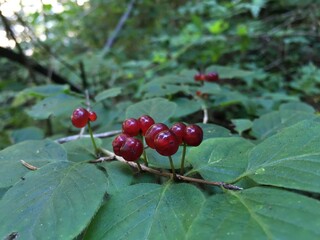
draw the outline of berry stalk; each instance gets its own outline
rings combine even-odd
[[[177,179],[177,176],[176,175],[174,166],[173,161],[171,156],[168,156],[171,168],[173,176],[173,179]]]
[[[94,146],[95,154],[98,155],[99,151],[99,150],[96,144],[93,136],[93,133],[90,122],[89,120],[88,123],[87,123],[90,136],[93,146]]]
[[[184,165],[185,161],[186,149],[186,143],[183,143],[183,148],[181,160],[180,174],[183,175],[184,175]]]

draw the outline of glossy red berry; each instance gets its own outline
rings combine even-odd
[[[133,137],[128,137],[125,142],[120,149],[120,153],[123,158],[127,161],[135,161],[139,159],[143,152],[143,146],[142,142],[138,139]]]
[[[97,114],[95,112],[91,111],[89,112],[89,116],[88,116],[90,121],[94,122],[94,120],[95,122],[97,118]]]
[[[206,75],[202,73],[196,73],[198,74],[194,75],[194,80],[197,81],[204,81],[206,79]]]
[[[217,72],[210,72],[209,74],[208,72],[205,76],[205,80],[209,82],[215,82],[219,80],[219,76]]]
[[[162,131],[156,135],[155,140],[154,138],[155,149],[158,153],[164,156],[170,156],[174,154],[178,151],[179,145],[179,141],[176,135],[170,130],[164,130]]]
[[[147,131],[145,135],[145,139],[146,143],[149,147],[154,149],[155,148],[154,143],[154,139],[156,135],[160,132],[164,130],[168,130],[169,129],[165,124],[161,123],[156,123],[152,125],[151,125]]]
[[[89,113],[86,109],[82,108],[76,108],[72,114],[71,119],[72,123],[75,127],[80,128],[85,127],[89,120]]]
[[[119,135],[113,140],[112,144],[113,150],[116,155],[121,156],[121,152],[120,150],[121,148],[124,144],[126,140],[129,136],[125,134],[121,134]]]
[[[130,136],[135,136],[139,135],[140,131],[140,125],[138,120],[134,118],[129,118],[124,121],[122,125],[122,129],[123,133],[124,133]]]
[[[176,136],[178,140],[180,146],[181,142],[182,144],[184,134],[185,132],[186,125],[184,123],[180,122],[176,123],[169,129],[176,135]]]
[[[203,133],[202,129],[198,125],[192,124],[190,125],[189,125],[185,128],[185,132],[184,135],[183,140],[187,145],[192,146],[196,146],[200,145],[203,139]]]
[[[141,132],[142,130],[142,132],[143,137],[151,125],[153,125],[155,122],[153,118],[147,115],[145,115],[141,116],[138,120],[140,125]]]

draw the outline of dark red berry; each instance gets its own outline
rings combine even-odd
[[[94,120],[95,122],[97,118],[97,114],[95,112],[91,111],[89,112],[89,116],[88,116],[90,121],[94,122]]]
[[[122,129],[123,133],[124,133],[130,136],[135,136],[139,135],[140,131],[140,125],[138,120],[134,118],[129,118],[124,121],[122,125]]]
[[[187,145],[192,146],[199,146],[203,139],[203,133],[202,129],[198,125],[192,124],[190,125],[189,125],[185,128],[185,132],[184,135],[183,140]]]
[[[83,108],[79,108],[75,109],[71,117],[72,124],[76,127],[79,128],[83,128],[88,123],[89,119],[89,114],[87,110]]]
[[[141,116],[138,120],[140,125],[141,132],[142,130],[142,132],[143,137],[151,125],[153,125],[155,122],[153,118],[147,115],[145,115]]]
[[[205,80],[209,82],[215,82],[219,80],[219,76],[217,72],[210,72],[209,74],[208,72],[205,76]]]
[[[179,146],[182,143],[184,134],[185,132],[186,125],[184,123],[180,122],[176,123],[169,129],[174,133],[175,133],[176,136],[179,142]]]
[[[112,144],[114,153],[119,156],[121,156],[120,148],[121,150],[121,148],[124,144],[126,140],[129,136],[125,134],[121,134],[119,135],[113,140]]]
[[[196,73],[198,74],[194,75],[194,80],[197,81],[204,81],[206,79],[206,75],[202,73]]]
[[[123,158],[127,161],[135,161],[139,159],[143,152],[143,146],[142,142],[138,139],[133,137],[128,137],[125,142],[120,149],[120,153]]]
[[[170,130],[164,130],[157,134],[154,140],[155,150],[160,154],[164,156],[170,156],[174,154],[178,151],[179,145],[179,141],[176,135]]]
[[[149,147],[154,149],[155,148],[154,143],[154,139],[156,135],[160,132],[164,130],[168,130],[169,129],[165,124],[161,123],[156,123],[152,125],[151,125],[147,131],[145,135],[145,139],[147,144]]]

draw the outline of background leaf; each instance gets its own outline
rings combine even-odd
[[[92,165],[88,164],[65,162],[59,162],[47,165],[36,171],[30,172],[25,176],[25,180],[22,180],[13,187],[8,190],[0,202],[0,222],[5,223],[0,229],[0,238],[3,239],[13,232],[18,232],[21,239],[47,239],[50,232],[49,239],[71,239],[77,236],[84,229],[99,207],[101,203],[106,190],[105,178],[104,174]]]
[[[170,118],[174,113],[176,109],[176,104],[167,100],[168,99],[160,98],[152,98],[154,99],[145,100],[132,105],[127,108],[126,114],[126,118],[131,118],[129,117],[138,118],[143,115],[148,115],[152,117],[156,122],[164,122]]]
[[[85,239],[163,239],[185,239],[186,232],[192,223],[200,208],[205,200],[203,195],[198,189],[191,185],[185,184],[174,184],[168,183],[162,186],[154,184],[136,184],[125,189],[120,193],[111,197],[109,201],[102,207],[90,225],[86,233]]]
[[[58,144],[49,140],[30,140],[13,145],[1,151],[0,152],[0,162],[4,167],[0,167],[0,188],[10,186],[14,184],[29,171],[26,167],[21,164],[20,160],[24,160],[28,163],[37,167],[40,167],[52,162],[67,161],[67,154],[65,150]]]
[[[114,87],[116,88],[111,88],[103,91],[98,94],[95,98],[95,101],[98,102],[105,100],[105,99],[118,96],[121,92],[121,87]]]

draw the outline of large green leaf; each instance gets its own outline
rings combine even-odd
[[[16,143],[28,140],[39,140],[44,138],[44,133],[42,129],[32,126],[33,127],[28,127],[20,129],[14,130],[11,134],[12,140],[13,138],[14,143]]]
[[[242,138],[234,137],[227,138],[215,138],[209,139],[205,141],[198,147],[192,148],[187,156],[187,161],[192,164],[193,168],[188,174],[189,175],[193,173],[198,172],[204,179],[212,181],[231,181],[241,174],[246,169],[248,161],[248,156],[249,152],[254,146],[253,144]]]
[[[218,125],[213,124],[209,124],[197,123],[197,125],[198,125],[202,128],[203,132],[203,139],[215,138],[224,137],[228,137],[232,136],[232,135],[229,130],[225,128]]]
[[[114,87],[116,88],[111,88],[103,91],[98,94],[95,98],[95,99],[97,102],[105,100],[105,99],[118,96],[121,92],[121,88],[119,87]]]
[[[187,239],[226,239],[230,240],[234,239],[238,240],[257,239],[261,240],[266,239],[289,239],[294,240],[309,239],[320,239],[320,203],[310,198],[282,190],[258,187],[238,192],[228,191],[227,193],[215,195],[209,198],[206,202],[189,230]]]
[[[259,183],[264,184],[309,191],[316,192],[320,192],[320,187],[319,183],[320,175],[320,123],[312,120],[306,120],[290,127],[284,129],[277,134],[268,138],[253,149],[250,155],[247,169],[242,176],[248,176]]]
[[[70,95],[64,94],[59,94],[57,95],[48,97],[39,102],[35,105],[29,110],[27,111],[28,115],[29,115],[35,119],[46,119],[50,117],[51,116],[71,115],[73,111],[75,108],[80,106],[81,104],[82,99],[74,97]]]
[[[0,221],[6,224],[2,224],[0,230],[0,238],[3,239],[13,232],[18,232],[20,239],[72,239],[78,235],[84,229],[98,209],[103,199],[106,189],[106,179],[103,173],[94,166],[89,164],[66,162],[60,162],[47,165],[36,171],[31,172],[25,176],[25,180],[22,180],[8,190],[0,202]]]
[[[167,100],[168,99],[160,98],[152,98],[154,99],[150,99],[139,102],[128,107],[126,113],[126,118],[131,118],[129,117],[138,118],[143,115],[148,115],[152,117],[157,122],[164,122],[170,118],[174,113],[176,109],[176,104]]]
[[[23,160],[28,163],[37,167],[41,167],[51,162],[67,161],[67,154],[65,150],[58,144],[52,141],[46,140],[30,140],[9,147],[1,151],[0,152],[0,163],[2,166],[0,169],[0,188],[10,186],[14,184],[22,178],[26,173],[30,171],[26,167],[21,164],[20,160]]]
[[[175,118],[179,118],[193,113],[197,111],[201,110],[201,105],[199,101],[191,100],[190,100],[186,98],[177,98],[173,101],[177,104],[177,109],[179,109],[179,111],[176,111],[174,115]]]
[[[185,239],[185,235],[203,203],[205,199],[203,195],[198,189],[191,185],[187,184],[173,184],[169,183],[164,185],[150,184],[136,184],[125,189],[120,193],[111,197],[109,201],[102,207],[90,225],[86,233],[85,239],[137,239],[141,240],[146,239]]]
[[[308,105],[298,102],[294,102],[281,105],[279,111],[276,111],[268,113],[255,120],[252,127],[253,135],[260,139],[264,139],[276,133],[282,129],[297,123],[303,120],[315,118],[314,109]]]

